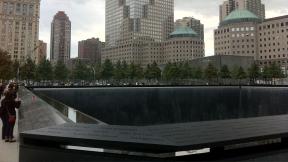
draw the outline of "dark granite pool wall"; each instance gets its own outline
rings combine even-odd
[[[19,96],[20,96],[22,101],[21,106],[19,110],[19,120],[18,125],[19,133],[26,131],[38,129],[52,126],[59,125],[73,122],[69,120],[69,119],[59,112],[55,110],[55,108],[50,105],[46,102],[25,88],[21,87],[20,87],[19,92]]]
[[[150,88],[91,88],[87,89],[83,88],[75,89],[35,89],[35,92],[44,94],[50,97],[58,100],[68,105],[109,124],[118,125],[147,125],[199,121],[217,120],[275,115],[288,114],[288,87],[199,87],[152,87]]]

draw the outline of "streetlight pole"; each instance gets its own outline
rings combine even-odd
[[[94,77],[94,83],[96,79],[96,72],[94,67],[92,66],[93,73]]]
[[[19,83],[20,79],[20,63],[18,61],[17,68],[17,83]]]

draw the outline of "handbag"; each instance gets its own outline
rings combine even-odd
[[[16,120],[16,115],[11,115],[9,114],[8,122],[11,124],[15,124]]]
[[[8,115],[8,123],[11,124],[15,124],[16,122],[16,115],[11,115],[7,107],[6,108]]]

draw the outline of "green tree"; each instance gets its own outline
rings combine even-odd
[[[220,73],[221,74],[219,74],[222,79],[227,79],[231,78],[231,71],[230,73],[229,69],[227,65],[223,65],[221,68]]]
[[[276,79],[283,78],[285,77],[283,72],[282,71],[281,67],[279,66],[281,65],[279,65],[274,62],[270,65],[269,70],[270,68],[272,83],[275,84],[276,84]]]
[[[36,75],[39,81],[40,80],[53,80],[53,68],[50,61],[45,59],[43,59],[38,66],[36,71]]]
[[[260,69],[258,65],[254,63],[255,64],[252,64],[250,68],[248,70],[248,76],[253,83],[253,85],[260,76],[261,76]]]
[[[170,80],[171,79],[169,75],[170,75],[169,72],[170,74],[170,70],[172,66],[172,64],[173,63],[169,62],[165,65],[163,72],[163,79],[168,80]]]
[[[144,74],[145,79],[148,79],[149,80],[153,78],[150,76],[151,67],[149,63],[146,67]]]
[[[35,80],[36,78],[36,65],[34,61],[30,58],[28,58],[23,66],[22,66],[20,71],[21,79],[28,80]]]
[[[210,62],[205,70],[205,79],[212,80],[212,79],[216,79],[218,76],[218,72],[217,68],[212,64]]]
[[[280,66],[274,62],[270,65],[270,69],[272,78],[276,79],[277,78],[283,78],[284,76]]]
[[[1,50],[0,51],[0,79],[2,79],[7,80],[12,78],[13,77],[12,74],[12,62],[9,57],[7,52],[5,52]]]
[[[70,73],[68,69],[64,63],[63,61],[58,61],[54,68],[54,79],[58,80],[59,81],[66,81],[68,79],[69,73]]]
[[[112,62],[109,60],[107,58],[102,66],[102,75],[103,79],[108,79],[106,80],[112,79],[113,75],[114,69]]]
[[[234,80],[238,79],[238,75],[239,67],[237,66],[233,66],[232,70],[231,71],[231,75],[232,79],[236,79]]]
[[[179,75],[180,79],[190,79],[192,74],[190,73],[192,73],[192,69],[189,64],[188,62],[183,63],[185,64],[181,64],[178,66],[180,73]]]
[[[135,79],[137,74],[136,70],[136,66],[133,61],[128,67],[128,71],[127,75],[129,79],[133,79],[131,80]]]
[[[118,81],[122,79],[124,79],[123,69],[121,63],[120,59],[116,64],[114,70],[114,79],[118,80]]]
[[[155,79],[159,80],[161,77],[161,70],[158,66],[156,62],[153,62],[152,66],[151,64],[151,69],[150,74],[153,80],[154,79]]]
[[[142,69],[141,65],[137,64],[136,66],[133,62],[129,65],[128,70],[128,78],[134,80],[134,79],[138,80],[143,79],[144,75],[143,68]]]
[[[91,72],[91,68],[90,70],[87,65],[80,61],[77,61],[76,66],[73,68],[72,75],[75,80],[88,80],[90,76]]]
[[[152,62],[154,63],[151,65],[148,64],[145,72],[145,78],[149,80],[156,79],[160,79],[161,77],[161,70],[158,66],[156,62]]]
[[[122,61],[121,67],[123,78],[124,79],[128,79],[129,72],[129,68],[127,63],[124,59],[124,61]]]
[[[180,77],[179,73],[180,71],[176,63],[168,63],[165,67],[163,71],[163,76],[165,80],[174,80],[178,79],[179,75]]]
[[[144,78],[144,71],[140,64],[137,64],[135,67],[135,78],[133,78],[139,80]]]
[[[192,78],[197,79],[202,79],[203,77],[203,71],[201,67],[199,66],[200,67],[193,68],[192,71]]]
[[[237,79],[241,79],[239,80],[247,78],[247,75],[245,71],[242,67],[240,67],[238,68]]]
[[[268,66],[264,66],[262,74],[263,79],[267,82],[268,81],[271,79],[272,79],[272,74],[270,68]]]

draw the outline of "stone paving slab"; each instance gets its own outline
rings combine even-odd
[[[18,125],[18,121],[17,121],[15,126],[14,133],[15,139],[18,141],[15,143],[4,143],[6,142],[0,139],[0,162],[18,162],[19,160],[19,140]],[[0,122],[0,131],[2,135],[2,122]]]

